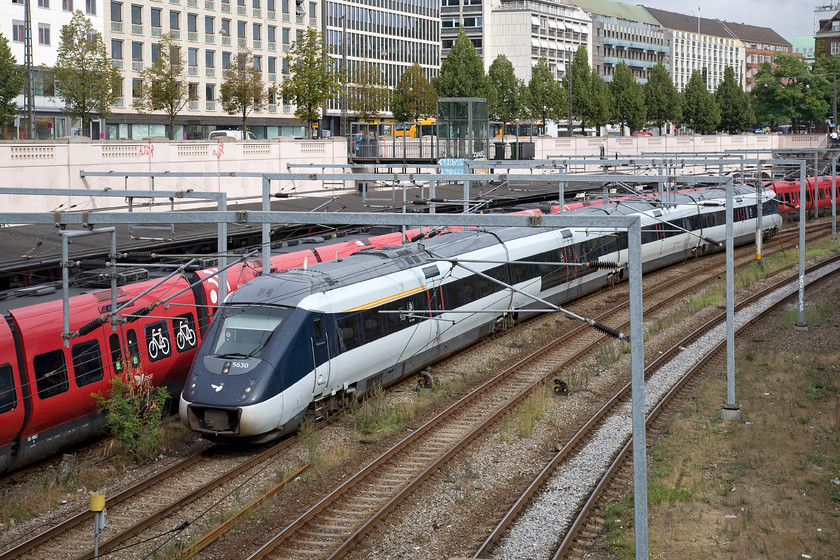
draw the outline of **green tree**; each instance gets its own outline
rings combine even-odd
[[[648,81],[643,87],[647,117],[648,121],[660,129],[668,122],[679,123],[682,118],[681,96],[663,65],[660,63],[653,67]]]
[[[267,100],[267,90],[262,78],[261,70],[255,67],[252,52],[246,49],[237,53],[236,64],[225,70],[224,75],[224,81],[220,87],[220,98],[223,109],[230,115],[239,114],[242,118],[242,126],[243,138],[247,138],[247,117],[254,109],[263,108]]]
[[[159,57],[141,72],[142,84],[140,98],[134,107],[140,112],[146,113],[157,111],[165,112],[169,120],[170,139],[175,139],[175,120],[177,115],[187,103],[189,89],[180,55],[178,43],[174,41],[171,34],[167,33],[162,35],[158,44]]]
[[[404,72],[392,96],[391,108],[396,120],[403,122],[413,122],[436,114],[437,93],[427,79],[425,72],[419,64],[415,63]]]
[[[585,133],[586,124],[592,124],[589,117],[592,112],[590,105],[593,101],[591,89],[591,71],[588,60],[588,53],[586,47],[582,44],[578,48],[572,63],[571,69],[572,117],[581,122],[581,132]]]
[[[780,123],[790,123],[795,130],[804,124],[822,121],[828,113],[829,105],[824,95],[828,80],[823,75],[815,76],[800,58],[792,55],[778,54],[775,58],[775,68],[765,61],[758,73],[752,90],[754,111],[759,121],[774,125]]]
[[[504,54],[499,54],[491,64],[488,71],[488,101],[490,118],[505,123],[518,119],[522,112],[522,92],[523,84],[515,75],[513,65]]]
[[[119,95],[120,83],[120,73],[113,66],[100,33],[96,32],[90,20],[86,18],[80,10],[75,10],[69,24],[62,26],[54,73],[54,81],[56,93],[63,101],[65,105],[64,113],[68,116],[81,119],[83,131],[87,132],[95,114],[104,119],[111,115],[111,107]]]
[[[722,131],[726,131],[733,134],[744,131],[755,122],[754,115],[751,107],[750,96],[744,91],[736,80],[734,69],[730,66],[726,66],[724,73],[724,78],[715,92],[715,98],[720,111],[720,122],[717,128]]]
[[[323,46],[322,36],[313,28],[309,27],[298,41],[293,42],[288,57],[291,75],[289,79],[282,82],[279,87],[280,93],[295,105],[295,117],[309,124],[306,134],[311,135],[312,129],[311,125],[319,119],[322,108],[326,101],[340,92],[345,80],[343,71],[335,66],[327,51]]]
[[[587,121],[599,130],[610,122],[612,113],[612,98],[608,87],[604,80],[598,73],[596,69],[592,69],[590,73],[590,99],[587,105],[588,112],[587,117]]]
[[[487,97],[488,81],[484,71],[483,63],[473,44],[466,34],[462,26],[447,58],[441,64],[440,74],[433,79],[432,83],[440,97]]]
[[[636,82],[629,67],[622,61],[617,66],[612,80],[609,87],[613,102],[613,122],[619,125],[622,129],[626,125],[632,130],[640,130],[646,122],[646,114],[643,91],[641,85]]]
[[[382,73],[377,66],[367,61],[362,61],[356,65],[353,78],[348,87],[348,109],[363,121],[370,121],[376,118],[387,105],[390,98],[390,93],[387,88],[383,87]]]
[[[19,108],[14,100],[20,94],[25,82],[25,75],[22,68],[18,67],[15,57],[13,56],[7,39],[0,33],[0,124],[7,123],[15,116],[19,114]]]
[[[567,99],[566,90],[555,79],[545,57],[541,57],[532,70],[532,75],[525,89],[525,105],[531,117],[545,123],[549,120],[557,121],[566,116],[567,108]]]
[[[822,89],[823,97],[827,104],[828,108],[828,114],[832,119],[832,123],[834,118],[835,86],[835,79],[840,83],[840,56],[827,56],[819,52],[812,67],[812,72],[816,79],[821,80],[824,85]]]
[[[716,129],[720,120],[720,111],[713,94],[709,92],[699,72],[694,70],[683,93],[683,121],[696,132],[705,133]]]

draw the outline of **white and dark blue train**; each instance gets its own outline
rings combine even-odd
[[[544,306],[526,294],[558,304],[601,287],[621,275],[602,266],[572,267],[556,263],[628,263],[627,234],[607,227],[599,229],[492,228],[451,233],[408,245],[358,252],[339,261],[258,277],[231,294],[216,315],[198,351],[180,399],[180,417],[191,430],[218,441],[263,441],[294,431],[308,413],[323,416],[346,405],[352,397],[399,380],[493,332],[502,323],[520,318]],[[572,210],[576,214],[603,216],[641,214],[643,270],[651,270],[719,247],[725,239],[725,191],[714,188],[677,194],[667,205],[651,200],[627,200]],[[753,242],[757,225],[756,189],[735,187],[734,242]],[[773,191],[764,190],[761,201],[763,217],[761,226],[766,238],[777,231],[782,222]]]

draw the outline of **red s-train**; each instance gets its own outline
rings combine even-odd
[[[800,181],[795,179],[790,181],[774,181],[769,186],[776,194],[780,207],[780,212],[783,217],[792,218],[798,217],[800,210]],[[819,176],[816,181],[816,197],[814,193],[815,181],[813,177],[807,178],[806,187],[805,209],[809,216],[813,214],[815,199],[819,213],[823,213],[831,208],[832,176]],[[840,177],[837,177],[837,190],[840,195]]]
[[[71,296],[70,301],[70,332],[83,332],[69,340],[69,347],[64,347],[62,300],[54,292],[50,301],[29,304],[33,297],[0,300],[0,474],[48,456],[89,437],[101,429],[105,421],[91,394],[109,392],[111,379],[129,372],[150,377],[153,385],[167,387],[172,395],[178,394],[204,331],[219,302],[219,276],[213,276],[217,269],[207,269],[170,278],[155,288],[160,279],[131,283],[118,288],[118,306],[153,288],[117,314],[118,321],[91,328],[94,322],[111,311],[111,290],[107,289]],[[359,240],[320,245],[271,257],[271,271],[279,271],[303,266],[305,261],[311,263],[343,257],[363,249],[401,243],[403,236],[398,232]],[[260,268],[252,262],[235,264],[226,270],[228,293],[259,275]],[[408,240],[421,233],[420,228],[405,232]],[[171,297],[163,306],[156,304]]]

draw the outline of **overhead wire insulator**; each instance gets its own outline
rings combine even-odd
[[[629,335],[626,335],[617,330],[602,323],[591,320],[586,321],[594,328],[599,331],[607,335],[620,340],[624,340],[629,341],[630,339]]]
[[[108,320],[107,316],[100,316],[79,328],[73,336],[84,336],[92,332],[98,328],[104,325]]]
[[[142,317],[147,315],[155,308],[157,304],[152,304],[142,308],[134,312],[129,316],[127,317],[126,322],[129,323],[133,322]]]
[[[602,261],[591,261],[587,263],[588,267],[593,270],[607,270],[621,268],[618,262]]]
[[[82,267],[102,267],[107,266],[111,263],[109,261],[102,259],[82,259],[77,262]]]

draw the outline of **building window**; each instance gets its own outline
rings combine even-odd
[[[25,26],[24,22],[20,21],[12,21],[12,42],[18,42],[23,43],[25,40]]]
[[[238,21],[237,24],[237,37],[241,39],[246,38],[246,28],[247,22],[243,21]]]
[[[138,98],[142,97],[142,86],[143,82],[141,78],[133,78],[132,81],[132,98]]]
[[[220,32],[222,36],[230,37],[230,26],[231,20],[229,19],[222,19],[221,22],[221,28]]]
[[[86,0],[85,3],[85,10],[88,15],[96,15],[96,0]]]
[[[205,85],[205,100],[209,102],[215,101],[215,84],[209,83]]]
[[[198,15],[194,13],[188,13],[188,32],[197,33],[197,21]]]
[[[142,62],[142,50],[143,42],[132,42],[132,61],[138,62]]]
[[[38,7],[45,8],[49,8],[49,0],[38,0]]]
[[[155,43],[151,43],[151,62],[153,63],[157,61],[160,57],[160,48],[159,44]]]
[[[121,11],[122,7],[122,3],[118,2],[111,2],[110,7],[111,5],[111,22],[122,22],[122,16]]]
[[[137,5],[131,4],[131,21],[132,25],[142,25],[142,5]]]
[[[152,27],[161,28],[161,17],[162,9],[153,7],[151,10],[151,15],[150,24]]]
[[[268,57],[268,65],[267,72],[271,74],[276,73],[276,57]]]
[[[255,9],[260,9],[261,5],[260,2],[260,0],[253,0],[252,5],[254,10]]]
[[[50,24],[42,24],[38,23],[38,40],[40,45],[50,46]]]
[[[254,68],[258,70],[261,70],[262,64],[261,65],[262,60],[262,56],[255,56],[253,57],[254,63]]]
[[[284,45],[289,45],[290,43],[290,32],[291,32],[290,28],[283,28],[282,31],[282,41]]]
[[[482,24],[482,17],[464,17],[464,24],[463,22],[464,27],[480,27]]]
[[[267,41],[271,43],[276,42],[276,26],[268,26],[267,31]]]
[[[222,52],[222,69],[230,69],[231,53],[229,52]]]
[[[188,101],[198,101],[198,93],[199,83],[188,83]]]
[[[261,40],[261,24],[255,23],[253,25],[253,41],[257,41]]]
[[[316,16],[316,6],[315,2],[309,2],[309,17],[311,18],[315,18]]]
[[[213,34],[214,32],[214,17],[209,16],[205,16],[205,33],[208,34]]]
[[[215,68],[215,51],[211,50],[205,50],[205,64],[206,68]]]
[[[832,41],[830,47],[830,54],[832,55],[836,55],[840,54],[840,42],[836,41]]]
[[[198,49],[194,48],[188,48],[188,66],[193,67],[197,67],[198,63],[197,62],[197,57]]]
[[[180,12],[176,11],[170,11],[170,30],[180,30]]]
[[[836,32],[840,31],[840,20],[833,20],[831,24],[831,30],[832,32]]]
[[[275,11],[276,7],[275,4],[275,0],[267,0],[267,10],[270,11]]]
[[[121,60],[123,57],[123,40],[111,39],[111,58],[117,60]]]
[[[285,14],[289,14],[289,0],[282,0],[282,5],[281,3],[282,8],[282,12]]]
[[[73,0],[62,0],[62,10],[72,12],[73,10]]]
[[[441,18],[441,27],[446,28],[457,28],[459,25],[459,18]]]

